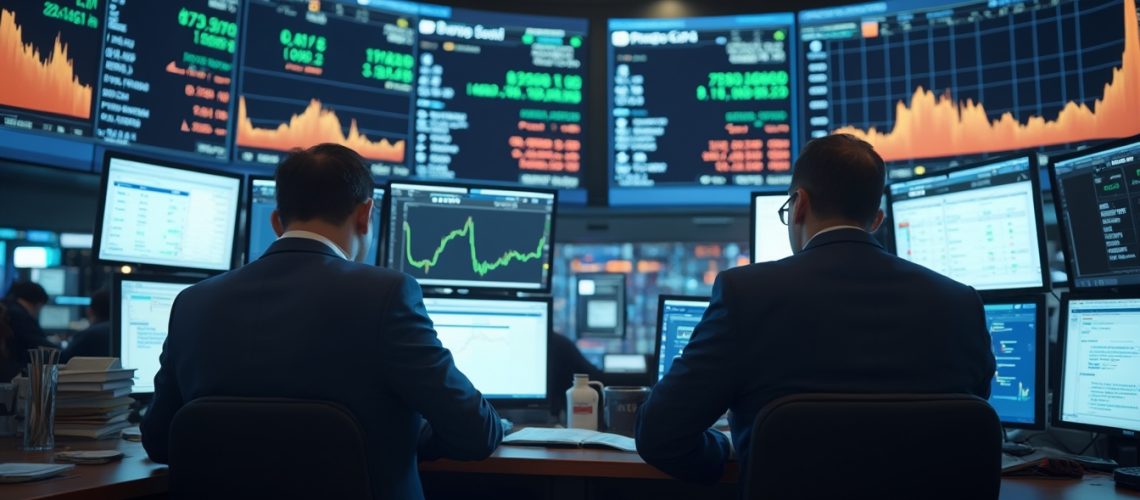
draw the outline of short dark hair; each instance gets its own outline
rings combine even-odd
[[[330,143],[324,143],[305,149],[294,149],[276,168],[276,193],[277,209],[283,226],[295,221],[319,220],[333,224],[343,224],[359,204],[371,198],[374,184],[370,173],[359,154],[347,147]]]
[[[111,310],[110,299],[110,292],[105,288],[101,288],[91,294],[90,299],[91,301],[89,306],[96,319],[100,321],[106,321],[110,319]]]
[[[885,166],[883,160],[870,144],[849,134],[835,134],[812,140],[805,145],[795,163],[791,184],[792,189],[802,188],[810,194],[812,210],[822,217],[847,219],[867,225],[873,223],[880,206],[885,184]]]
[[[40,285],[31,281],[20,281],[12,284],[9,289],[5,297],[7,300],[23,300],[34,305],[40,305],[48,303],[49,297],[45,289]]]

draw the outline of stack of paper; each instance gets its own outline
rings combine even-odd
[[[118,436],[121,430],[131,425],[127,420],[133,400],[129,396],[133,382],[134,369],[122,369],[118,358],[105,358],[75,357],[59,370],[55,427],[55,435],[99,439]]]

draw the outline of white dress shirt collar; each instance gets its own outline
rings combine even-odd
[[[290,230],[282,234],[278,239],[291,238],[299,238],[312,240],[320,242],[324,244],[334,251],[335,254],[345,260],[349,260],[346,254],[339,246],[329,239],[324,236],[314,232],[299,230]]]
[[[804,246],[804,248],[807,248],[813,240],[823,234],[839,230],[848,229],[853,229],[865,232],[867,231],[864,228],[856,226],[850,225],[838,225],[823,229],[812,236]]]

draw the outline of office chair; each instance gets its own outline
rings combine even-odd
[[[999,498],[1002,432],[997,414],[986,401],[968,394],[802,394],[781,398],[765,406],[757,416],[751,439],[749,462],[743,466],[742,488],[746,499],[922,499],[945,498],[978,500]]]
[[[343,407],[329,402],[284,399],[209,397],[194,400],[178,411],[171,424],[169,460],[170,493],[175,498],[372,498],[364,444],[363,431],[353,416]]]

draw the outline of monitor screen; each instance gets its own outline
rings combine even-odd
[[[603,359],[603,371],[610,373],[647,373],[647,368],[646,357],[641,354],[621,354],[605,353]]]
[[[1130,286],[1140,286],[1140,215],[1140,146],[1140,136],[1125,142],[1061,157],[1051,163],[1054,199],[1065,244],[1070,280],[1075,288]]]
[[[104,262],[151,265],[210,271],[224,271],[230,269],[233,257],[241,191],[241,176],[213,173],[155,162],[108,155],[103,174],[103,194],[97,239],[97,257]]]
[[[277,238],[271,222],[271,214],[276,208],[275,179],[253,178],[250,182],[247,243],[245,262],[248,263],[258,259]],[[380,251],[383,232],[381,228],[383,223],[382,212],[385,200],[385,188],[375,186],[373,193],[372,234],[373,238],[368,254],[363,262],[370,264],[381,264],[377,256]]]
[[[1102,429],[1117,429],[1140,432],[1140,327],[1140,298],[1081,298],[1077,296],[1065,296],[1062,305],[1059,341],[1062,349],[1062,372],[1059,423]]]
[[[40,312],[38,318],[40,327],[45,330],[57,331],[69,329],[71,323],[74,318],[76,308],[72,307],[57,305],[45,305]]]
[[[752,193],[751,225],[752,243],[751,254],[753,263],[760,262],[776,261],[793,255],[790,240],[788,226],[782,223],[778,212],[789,199],[789,195],[785,193]]]
[[[909,181],[891,184],[889,196],[893,234],[897,255],[980,290],[1011,289],[1040,289],[1048,284],[1044,254],[1044,238],[1037,170],[1031,155],[995,161]]]
[[[1043,330],[1046,326],[1040,321],[1043,316],[1043,305],[1034,299],[1017,301],[987,301],[985,308],[986,321],[996,362],[996,372],[992,380],[990,402],[1004,424],[1015,426],[1043,426],[1044,401],[1043,378],[1045,345],[1038,345],[1039,341],[1044,339]]]
[[[676,297],[662,296],[659,301],[656,350],[657,366],[657,381],[661,380],[672,366],[674,360],[681,356],[693,333],[709,305],[708,299],[692,297]]]
[[[551,304],[549,299],[486,299],[425,297],[424,303],[443,346],[451,351],[456,365],[488,399],[540,400],[547,398],[547,356],[550,327]]]
[[[114,283],[116,288],[113,297],[112,319],[113,341],[123,367],[136,370],[132,392],[141,393],[150,393],[154,391],[153,380],[160,367],[160,357],[167,335],[172,306],[177,295],[193,284],[192,281],[171,278],[143,277],[116,275]]]
[[[608,27],[608,116],[611,204],[747,204],[750,191],[766,187],[782,191],[789,183],[796,138],[794,78],[796,55],[794,14],[788,13],[678,19],[610,19]]]
[[[801,135],[805,140],[833,133],[848,133],[870,142],[891,168],[891,178],[899,179],[1011,152],[1033,150],[1046,153],[1071,149],[1074,145],[1140,134],[1140,116],[1131,100],[1140,89],[1132,76],[1140,65],[1140,41],[1135,0],[1063,0],[1036,2],[981,0],[890,0],[800,11],[799,16],[801,67],[799,77]]]
[[[418,41],[414,132],[414,175],[421,178],[481,180],[569,190],[564,201],[586,202],[583,180],[587,107],[586,90],[588,22],[584,19],[497,13],[456,8],[423,10],[416,26]]]
[[[549,290],[553,224],[556,203],[555,192],[405,183],[391,183],[390,188],[387,260],[390,268],[409,274],[426,286],[441,287]]]

